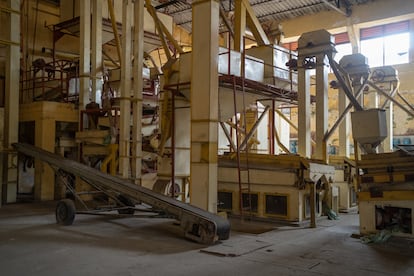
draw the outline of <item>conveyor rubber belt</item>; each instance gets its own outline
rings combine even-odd
[[[183,230],[186,237],[197,242],[207,244],[212,244],[218,240],[224,240],[229,238],[230,230],[230,224],[228,220],[222,217],[191,205],[178,201],[174,199],[154,192],[146,188],[137,185],[127,180],[112,176],[87,166],[75,161],[66,159],[59,155],[44,150],[28,144],[20,143],[12,144],[18,152],[28,155],[48,163],[55,169],[60,169],[73,174],[99,187],[104,191],[113,191],[135,200],[144,202],[157,209],[163,210],[175,218],[180,221],[180,225]]]

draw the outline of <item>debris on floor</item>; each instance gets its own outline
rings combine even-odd
[[[338,214],[326,204],[324,204],[324,212],[327,216],[329,220],[338,220],[339,218]]]
[[[392,232],[391,232],[387,230],[383,230],[378,232],[377,233],[364,236],[361,237],[361,241],[364,243],[368,244],[369,243],[383,243],[387,242],[390,237],[392,236]]]

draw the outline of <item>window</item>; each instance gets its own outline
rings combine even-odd
[[[265,213],[269,215],[273,215],[286,216],[288,215],[288,200],[286,195],[265,195]]]
[[[335,55],[334,59],[337,63],[338,62],[346,55],[351,55],[352,53],[352,47],[351,43],[347,43],[343,44],[340,44],[335,46],[335,48],[337,52]]]
[[[349,38],[348,33],[344,32],[346,33],[342,33],[334,35],[335,40],[335,44],[336,44],[335,48],[337,52],[334,57],[335,61],[339,63],[343,56],[352,54],[352,46]]]
[[[291,51],[297,51],[298,45],[298,41],[293,41],[295,42],[286,43],[282,44],[282,48],[283,47],[290,50]]]
[[[367,57],[370,67],[375,67],[379,66],[400,64],[409,62],[409,42],[410,38],[409,31],[409,21],[403,21],[401,22],[361,29],[361,53]]]

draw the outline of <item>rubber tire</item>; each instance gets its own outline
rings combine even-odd
[[[64,199],[59,201],[56,207],[56,220],[57,224],[65,225],[69,225],[73,224],[74,218],[75,218],[76,210],[74,202],[70,199]]]
[[[118,195],[117,199],[125,205],[128,206],[135,207],[135,205],[132,200],[129,199],[129,198],[122,195]],[[133,215],[135,211],[133,208],[128,208],[126,209],[119,209],[117,210],[118,214]]]

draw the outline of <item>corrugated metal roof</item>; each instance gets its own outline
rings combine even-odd
[[[269,21],[282,21],[301,16],[313,14],[333,9],[329,4],[324,2],[328,2],[332,5],[336,5],[337,1],[333,0],[324,1],[322,0],[249,0],[250,3],[257,17],[261,23]],[[175,23],[180,26],[191,32],[191,24],[192,18],[191,5],[194,0],[153,0],[153,4],[157,9],[158,11],[172,16]],[[234,0],[224,0],[219,2],[220,4],[226,12],[234,11]],[[340,8],[343,8],[346,3],[351,5],[364,3],[370,0],[340,0]]]

